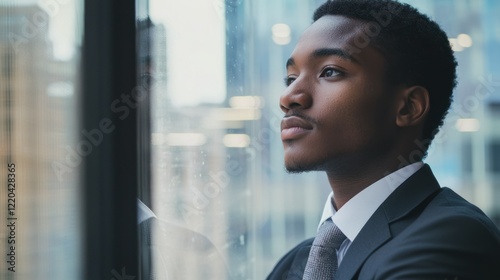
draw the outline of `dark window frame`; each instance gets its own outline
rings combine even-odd
[[[88,131],[99,127],[102,120],[109,119],[115,127],[111,133],[103,133],[103,139],[100,144],[93,147],[93,151],[85,158],[82,172],[83,216],[84,237],[82,279],[114,279],[117,275],[138,277],[137,193],[138,175],[138,135],[137,110],[130,108],[128,115],[122,119],[124,113],[113,112],[110,105],[117,100],[121,102],[123,94],[127,95],[131,94],[136,85],[137,70],[136,53],[136,27],[135,22],[136,0],[112,0],[108,1],[88,0],[84,2],[84,34],[82,64],[81,126]]]

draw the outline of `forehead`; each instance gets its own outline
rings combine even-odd
[[[307,57],[319,49],[338,49],[351,56],[354,60],[360,64],[373,63],[375,59],[379,65],[385,63],[382,54],[374,47],[366,42],[373,38],[369,38],[364,30],[367,22],[342,16],[332,15],[328,15],[322,17],[313,23],[302,35],[292,54],[292,59],[295,61],[303,57]]]

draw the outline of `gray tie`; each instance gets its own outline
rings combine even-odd
[[[334,279],[335,272],[337,271],[338,265],[336,250],[338,249],[346,237],[332,221],[331,219],[327,219],[320,227],[316,237],[313,242],[302,280],[329,280]]]

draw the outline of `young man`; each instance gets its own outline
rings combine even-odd
[[[364,0],[339,0],[327,2],[316,10],[313,24],[305,31],[287,63],[286,90],[279,102],[285,115],[281,125],[286,167],[289,172],[326,171],[333,193],[327,199],[316,238],[309,239],[295,247],[278,262],[267,279],[500,279],[500,232],[482,211],[449,189],[440,187],[429,166],[422,162],[428,147],[440,127],[449,108],[456,77],[456,63],[447,37],[437,24],[408,5],[392,1]]]

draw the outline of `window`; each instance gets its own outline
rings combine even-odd
[[[0,265],[0,279],[77,279],[82,269],[81,255],[82,249],[81,201],[78,197],[81,190],[80,176],[82,159],[89,151],[87,145],[79,141],[79,101],[81,97],[81,77],[79,69],[81,58],[82,28],[81,24],[83,15],[82,1],[69,1],[22,1],[0,1],[0,153],[1,169],[0,214],[3,226],[0,230],[0,250],[3,256]]]
[[[237,0],[193,1],[150,1],[144,17],[153,25],[150,29],[150,53],[153,82],[151,89],[151,126],[140,130],[151,137],[151,176],[148,203],[158,219],[160,228],[153,237],[165,248],[156,252],[158,275],[166,275],[186,279],[263,279],[282,255],[301,240],[314,234],[329,187],[324,175],[316,173],[296,175],[285,174],[282,159],[282,147],[279,134],[279,126],[282,116],[277,102],[283,90],[284,65],[302,31],[309,25],[312,12],[323,1],[241,1]],[[465,118],[480,118],[479,110],[468,88],[476,86],[492,67],[479,63],[474,57],[486,55],[483,50],[498,41],[490,41],[482,46],[479,37],[486,36],[491,25],[484,25],[484,21],[493,20],[489,2],[409,1],[427,13],[436,17],[454,40],[472,39],[472,44],[455,50],[460,66],[460,84],[457,90],[455,105],[465,107],[466,115],[452,111],[442,132],[435,142],[427,160],[434,166],[442,183],[460,189],[460,177],[471,173],[462,171],[474,168],[460,165],[460,158],[471,157],[471,152],[461,155],[461,143],[473,137],[488,137],[480,131],[461,131],[455,124]],[[475,173],[474,184],[482,184]],[[451,9],[457,17],[448,17]],[[483,103],[483,99],[477,101],[480,107]]]
[[[152,273],[159,279],[264,279],[281,256],[299,242],[314,235],[329,188],[326,177],[323,173],[287,174],[284,169],[279,129],[282,115],[277,102],[283,90],[284,66],[301,34],[310,25],[313,12],[324,0],[209,0],[85,0],[5,0],[0,2],[0,143],[1,170],[0,215],[9,226],[0,228],[1,279],[149,279]],[[496,181],[499,169],[498,120],[493,107],[488,114],[486,104],[495,104],[500,82],[500,69],[495,59],[500,43],[498,35],[500,1],[407,1],[438,20],[449,35],[459,63],[459,80],[454,103],[443,128],[433,143],[427,159],[441,183],[463,194],[497,221],[500,216],[500,190]]]

